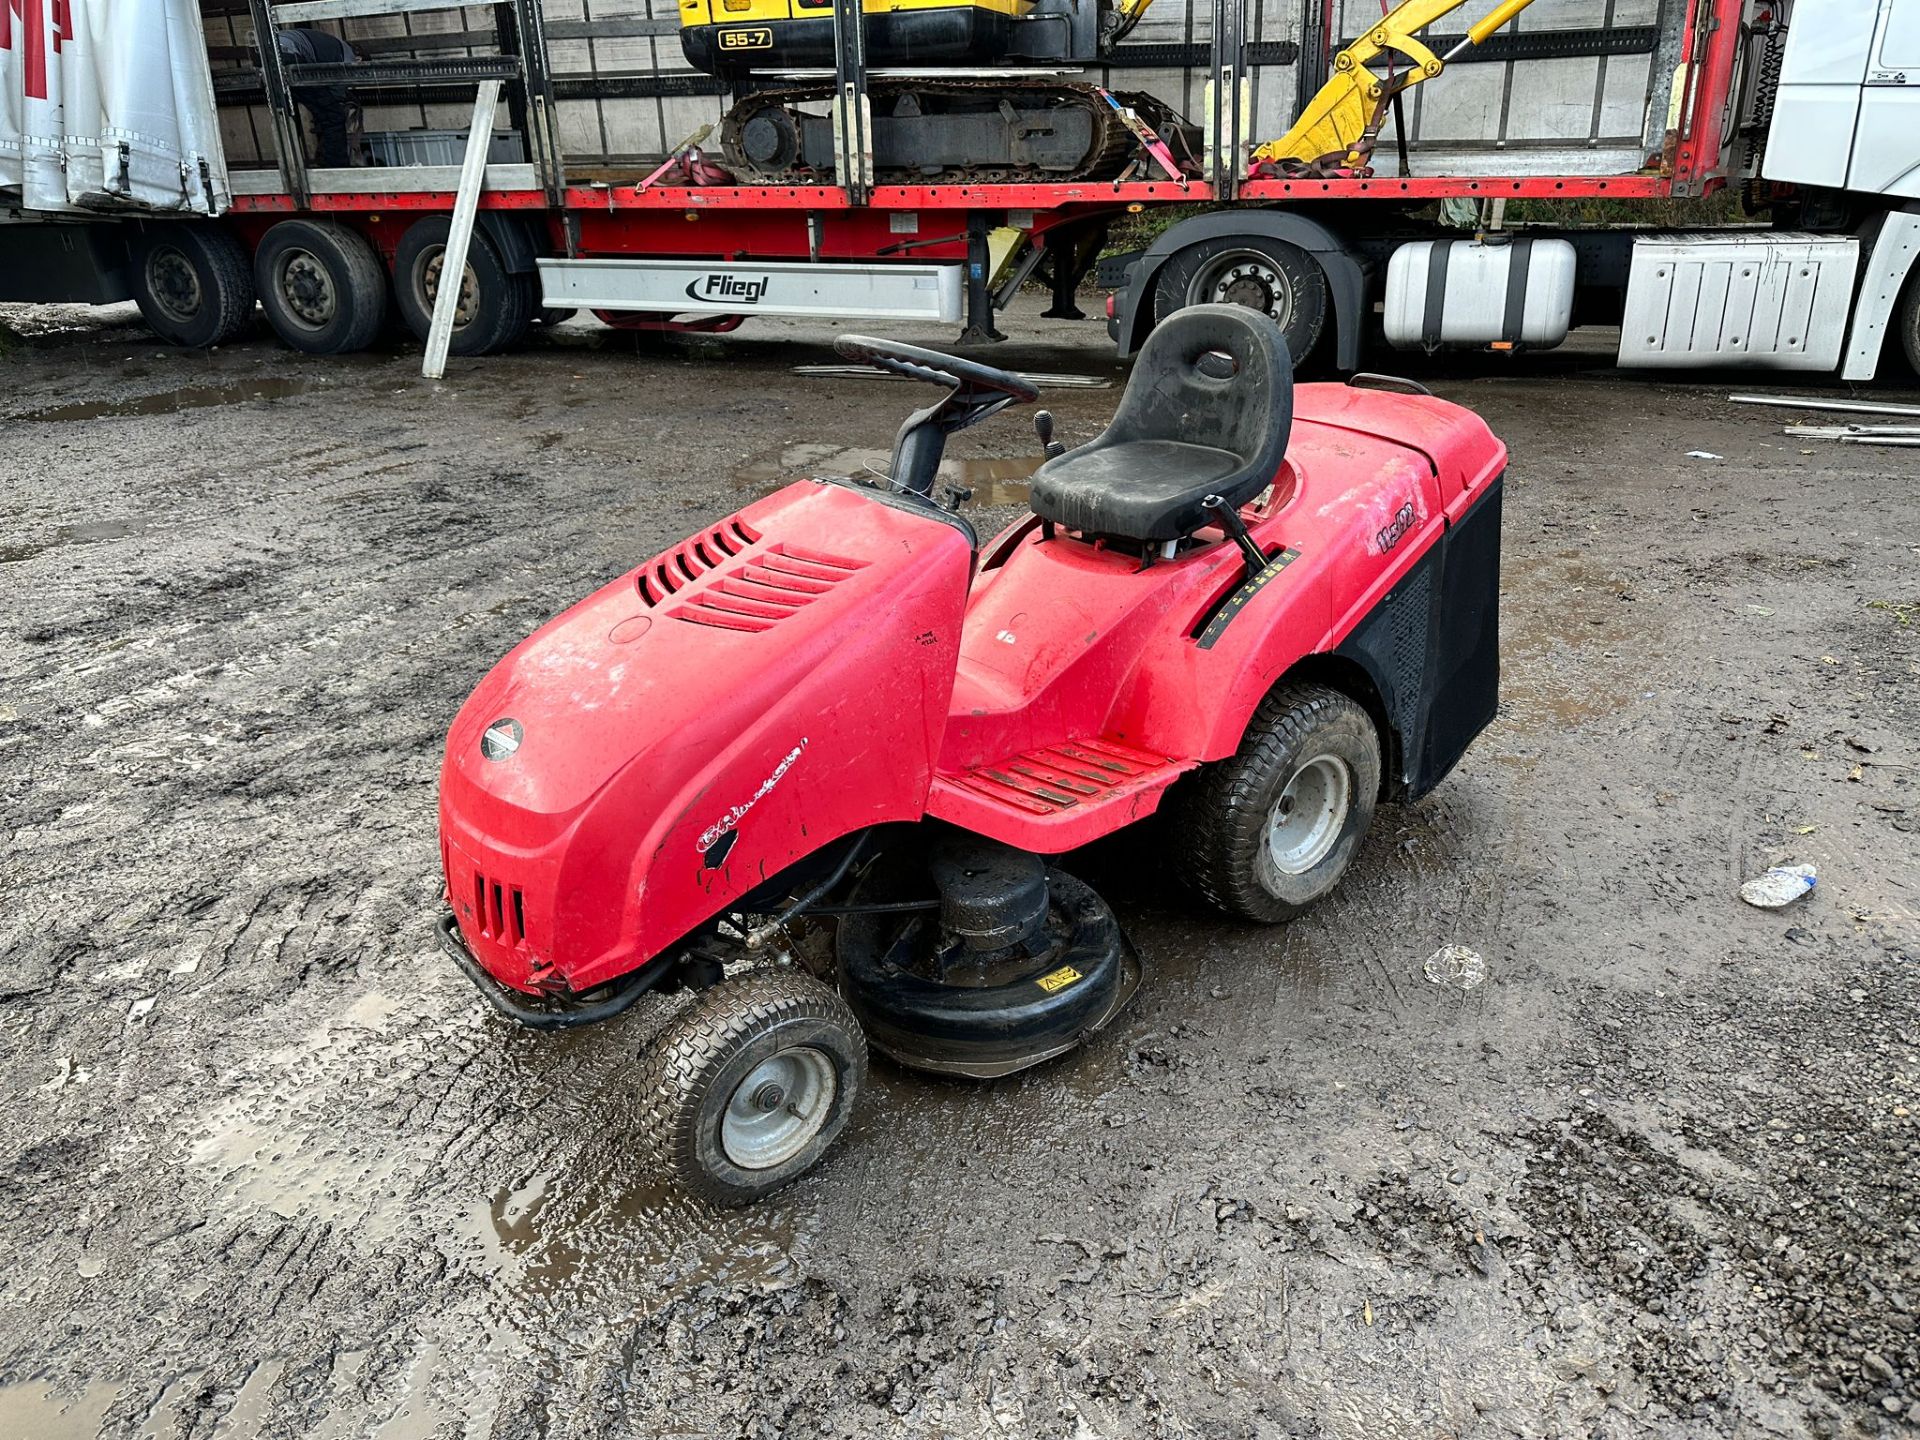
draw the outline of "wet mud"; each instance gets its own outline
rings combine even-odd
[[[1892,1436],[1920,1427],[1920,996],[1913,953],[1920,934],[1920,497],[1905,453],[1803,445],[1714,385],[1627,378],[1576,352],[1506,366],[1422,364],[1429,384],[1479,409],[1508,441],[1502,713],[1443,787],[1415,807],[1385,807],[1343,890],[1288,927],[1225,924],[1172,892],[1151,826],[1066,861],[1118,904],[1149,969],[1133,1009],[1076,1055],[992,1085],[926,1079],[878,1060],[858,1117],[827,1165],[766,1205],[718,1214],[661,1188],[642,1161],[634,1074],[660,1008],[573,1035],[531,1035],[498,1022],[436,952],[435,785],[442,736],[464,694],[496,658],[563,605],[787,478],[882,464],[911,390],[790,374],[828,357],[829,328],[767,323],[684,345],[567,326],[517,356],[462,362],[429,385],[410,349],[316,362],[255,336],[208,356],[162,350],[124,312],[1,310],[22,341],[1,357],[7,607],[0,619],[0,1059],[11,1115],[0,1131],[0,1440],[840,1435],[901,1437]],[[1017,513],[1038,446],[1018,415],[956,436],[949,465],[984,526]],[[1026,318],[992,361],[1048,371],[1110,372],[1100,328]],[[1741,905],[1738,883],[1772,863],[1817,863],[1818,890],[1780,913]],[[1117,391],[1047,395],[1068,444],[1095,434]],[[1426,957],[1453,942],[1485,955],[1486,980],[1468,992],[1427,981]]]

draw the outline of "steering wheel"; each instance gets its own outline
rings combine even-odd
[[[903,343],[847,333],[835,340],[835,349],[842,357],[908,378],[947,386],[954,390],[958,399],[976,403],[990,395],[1006,397],[999,403],[1031,403],[1038,399],[1038,389],[1023,376],[965,359]]]

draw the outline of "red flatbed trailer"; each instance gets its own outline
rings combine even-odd
[[[1354,369],[1372,333],[1397,248],[1450,243],[1458,233],[1407,219],[1411,209],[1435,200],[1655,201],[1708,195],[1736,183],[1802,217],[1790,232],[1693,234],[1694,249],[1678,251],[1673,283],[1723,263],[1716,245],[1775,270],[1811,262],[1821,289],[1779,301],[1784,310],[1831,315],[1843,289],[1847,324],[1774,355],[1723,335],[1692,362],[1831,369],[1844,343],[1848,377],[1871,375],[1904,293],[1920,216],[1909,201],[1773,183],[1761,170],[1783,56],[1791,69],[1789,0],[1691,0],[1649,59],[1647,110],[1672,122],[1645,121],[1647,170],[1579,174],[1577,149],[1512,151],[1510,173],[1395,175],[1384,137],[1371,174],[1262,175],[1247,159],[1256,142],[1239,107],[1209,105],[1204,174],[1173,178],[1010,184],[892,184],[854,169],[848,184],[791,185],[647,183],[643,166],[590,182],[568,175],[537,102],[517,110],[535,164],[506,167],[475,202],[501,283],[520,286],[519,310],[580,305],[651,327],[724,327],[751,313],[954,320],[963,275],[966,340],[994,339],[989,232],[1005,226],[1030,241],[1027,265],[1003,270],[1002,300],[1043,263],[1052,271],[1056,314],[1067,315],[1109,221],[1164,206],[1206,207],[1209,213],[1177,223],[1121,274],[1108,319],[1122,354],[1130,354],[1171,304],[1164,274],[1191,278],[1186,302],[1220,297],[1236,283],[1279,316],[1319,303],[1312,325],[1291,330],[1297,349],[1313,349],[1326,321],[1336,367]],[[312,238],[375,252],[410,323],[432,302],[407,280],[423,273],[408,230],[453,214],[458,199],[450,166],[421,171],[417,186],[398,170],[322,172],[309,172],[303,155],[234,192],[221,227],[244,248],[270,319],[290,343],[325,354],[373,333],[364,320],[343,335],[283,321],[261,250],[289,223],[324,264],[330,258]],[[1579,265],[1562,323],[1620,323],[1644,270],[1639,246],[1669,240],[1650,227],[1579,234],[1528,228],[1528,240],[1573,246]],[[1429,302],[1426,348],[1461,342],[1438,311],[1467,304],[1442,285]],[[1196,246],[1245,259],[1237,273],[1186,277]],[[1638,342],[1654,359],[1622,353],[1623,363],[1689,363],[1660,333]],[[1234,36],[1245,0],[1213,0],[1216,37]],[[713,272],[712,295],[685,286],[689,309],[675,311],[690,264]],[[1246,57],[1214,44],[1226,94]],[[480,354],[518,336],[514,323],[492,325],[493,342],[454,351]],[[383,0],[325,0],[340,12],[373,13]],[[1920,0],[1840,0],[1844,6],[1889,11]],[[1523,348],[1519,320],[1509,313],[1502,348]],[[916,309],[874,288],[912,284]],[[538,30],[538,4],[517,0],[523,26]],[[272,25],[271,5],[251,0],[257,24]],[[130,246],[135,269],[154,247],[141,240]],[[1498,231],[1498,211],[1487,205],[1479,222]],[[1677,330],[1699,330],[1699,314],[1675,320]],[[859,15],[858,0],[835,0],[836,10]],[[1674,60],[1671,95],[1659,66]],[[1786,316],[1775,329],[1813,329]],[[147,225],[162,241],[180,231]],[[583,283],[582,262],[602,262]],[[536,100],[535,66],[524,80]]]

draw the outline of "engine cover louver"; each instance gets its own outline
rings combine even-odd
[[[762,633],[808,605],[865,566],[865,562],[778,542],[758,549],[762,536],[737,517],[732,517],[644,566],[636,582],[642,599],[651,607],[671,606],[664,613],[676,620],[735,632]]]

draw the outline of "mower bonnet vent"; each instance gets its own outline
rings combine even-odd
[[[682,597],[683,602],[668,612],[671,617],[688,623],[745,633],[762,633],[820,598],[868,563],[782,543],[741,558]]]
[[[645,565],[639,572],[637,586],[640,596],[649,607],[656,607],[706,573],[722,566],[745,551],[760,539],[760,534],[735,515],[723,521],[708,531],[682,542],[679,546]]]

